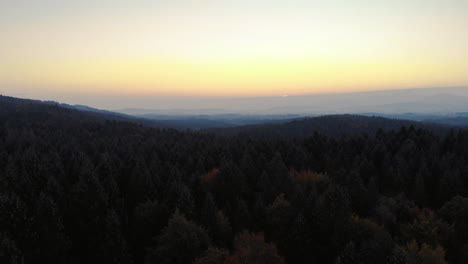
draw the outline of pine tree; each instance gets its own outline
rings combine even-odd
[[[167,225],[159,236],[155,238],[156,246],[152,248],[150,248],[148,253],[146,263],[171,264],[183,264],[190,263],[198,257],[207,249],[210,244],[210,240],[205,230],[187,219],[177,211],[176,211],[169,221],[168,225]]]
[[[416,178],[414,185],[414,189],[413,193],[415,201],[419,206],[423,207],[427,204],[426,201],[427,201],[426,196],[425,182],[423,177],[421,176],[423,175],[418,174],[418,175]]]

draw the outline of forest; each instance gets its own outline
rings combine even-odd
[[[278,130],[271,128],[263,130],[262,136],[249,135],[249,130],[239,134],[186,131],[149,127],[135,122],[110,120],[103,116],[53,105],[2,97],[0,101],[0,263],[32,263],[237,264],[356,263],[409,264],[468,263],[468,131],[463,129],[440,131],[409,125],[338,135],[315,131],[301,132],[301,136],[277,137]],[[392,120],[378,119],[380,127]]]

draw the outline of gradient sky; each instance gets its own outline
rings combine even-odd
[[[106,1],[92,0],[0,0],[0,93],[33,97],[57,94],[95,94],[192,96],[270,96],[423,87],[468,86],[468,0],[338,0],[308,1],[292,0],[285,1],[237,0],[172,0],[162,1],[154,0],[132,1],[112,0]]]

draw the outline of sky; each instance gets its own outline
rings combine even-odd
[[[151,0],[79,0],[0,0],[0,93],[15,96],[44,99],[60,95],[65,96],[155,96],[185,97],[196,96],[278,96],[431,87],[468,86],[468,0],[317,0],[264,1],[260,0],[169,0],[165,1]]]

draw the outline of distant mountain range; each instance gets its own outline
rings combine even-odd
[[[82,121],[96,121],[100,122],[109,120],[114,121],[135,123],[140,125],[159,128],[167,128],[200,130],[204,133],[211,133],[221,135],[237,135],[241,134],[258,137],[302,137],[318,132],[334,136],[349,134],[369,133],[373,134],[379,129],[389,130],[412,126],[416,128],[426,128],[438,132],[443,132],[452,127],[468,124],[468,114],[464,113],[457,117],[433,119],[429,122],[415,121],[364,115],[332,115],[313,117],[299,117],[292,115],[247,116],[243,115],[184,116],[175,117],[167,116],[161,116],[159,120],[155,120],[116,113],[80,105],[75,106],[48,101],[30,100],[0,96],[0,118],[6,119],[17,120],[34,118],[38,120],[54,120],[58,122],[65,122],[69,120]],[[425,119],[429,116],[420,116]]]
[[[336,137],[344,135],[353,135],[366,133],[372,135],[380,129],[384,131],[393,130],[397,130],[403,127],[424,128],[439,133],[447,132],[451,127],[446,125],[431,123],[406,120],[386,118],[373,116],[349,115],[328,115],[316,117],[297,119],[292,121],[281,123],[271,124],[262,124],[243,126],[228,128],[216,128],[204,130],[204,132],[227,136],[234,136],[239,135],[257,138],[269,139],[274,138],[301,137],[311,136],[315,132]]]
[[[319,116],[292,114],[183,114],[183,111],[161,114],[140,114],[149,110],[133,110],[133,115],[98,109],[83,105],[71,105],[48,101],[32,100],[1,96],[0,101],[3,109],[11,107],[17,111],[47,112],[59,108],[62,115],[68,115],[76,119],[91,120],[109,120],[131,122],[150,127],[201,130],[220,134],[231,135],[242,133],[272,135],[289,135],[302,136],[307,135],[312,131],[319,131],[329,134],[375,132],[378,128],[391,129],[396,129],[402,126],[424,127],[439,130],[445,127],[468,127],[468,112],[447,112],[448,107],[453,107],[452,110],[464,110],[462,106],[466,99],[465,97],[446,94],[435,94],[424,98],[425,101],[446,105],[445,111],[439,112],[405,112],[399,113],[365,112],[355,115],[335,115]],[[410,91],[393,91],[394,98],[400,98],[404,95],[408,96],[407,100],[413,99],[409,95],[415,96],[423,92],[418,90]],[[377,98],[389,92],[364,93],[365,95]],[[399,103],[400,108],[404,105],[410,107],[411,103]],[[423,103],[416,104],[421,108]]]
[[[172,116],[236,114],[247,115],[292,115],[301,116],[339,114],[356,114],[377,113],[381,115],[404,115],[408,114],[442,116],[452,115],[462,112],[468,112],[468,87],[448,87],[446,88],[432,88],[362,92],[306,95],[281,97],[239,97],[235,98],[221,97],[203,97],[183,98],[161,97],[148,98],[144,100],[145,106],[152,105],[152,107],[142,108],[133,108],[114,110],[118,112],[137,116],[146,115],[168,115]]]

